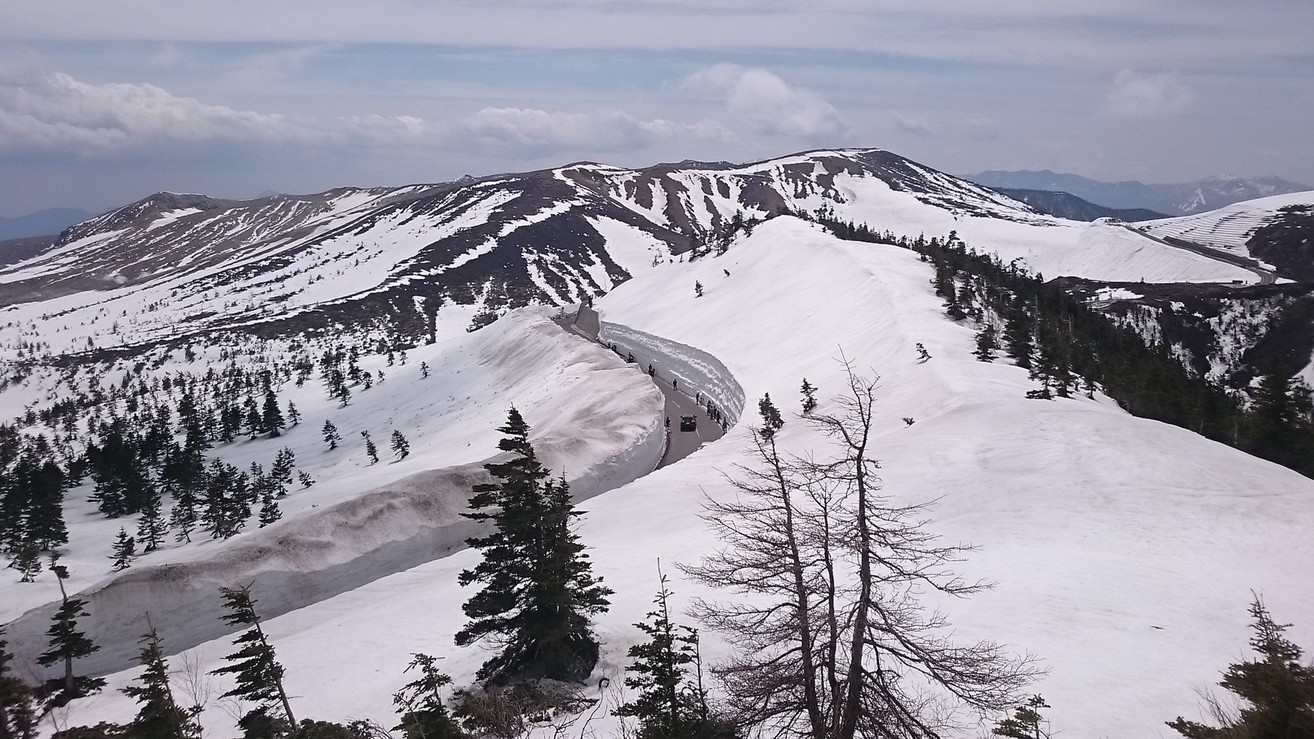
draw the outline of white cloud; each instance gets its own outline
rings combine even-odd
[[[1121,69],[1116,74],[1106,99],[1106,112],[1117,117],[1138,118],[1157,117],[1179,113],[1187,108],[1193,100],[1193,92],[1182,83],[1176,72],[1155,73],[1139,73],[1129,69]]]
[[[645,148],[662,141],[685,139],[725,139],[729,134],[718,124],[706,121],[694,124],[662,119],[643,120],[624,112],[612,111],[589,113],[546,111],[540,109],[488,107],[480,110],[464,122],[465,132],[485,144],[522,150],[527,153],[544,153],[555,150],[583,150],[599,152],[625,151]]]
[[[723,63],[692,73],[682,83],[682,88],[695,93],[723,99],[727,111],[738,123],[747,125],[756,133],[774,136],[799,137],[810,140],[839,137],[848,129],[836,108],[809,91],[789,85],[781,78],[768,70]]]
[[[894,125],[900,130],[915,135],[923,137],[929,137],[934,135],[934,129],[928,122],[921,118],[911,117],[896,114],[894,117]]]
[[[52,148],[71,147],[83,154],[165,139],[186,142],[227,141],[309,142],[322,140],[329,134],[280,115],[237,110],[229,107],[203,103],[193,98],[176,96],[152,84],[115,83],[96,85],[81,82],[64,73],[34,74],[21,73],[0,75],[0,140],[10,145]]]
[[[422,118],[407,115],[389,116],[370,114],[362,116],[350,116],[339,119],[343,130],[355,139],[371,145],[379,146],[400,145],[411,145],[433,139],[438,133],[438,128]]]

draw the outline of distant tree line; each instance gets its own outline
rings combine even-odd
[[[952,231],[946,238],[910,238],[822,215],[800,214],[829,228],[838,238],[899,246],[916,252],[936,269],[933,284],[950,318],[978,326],[977,357],[989,362],[999,351],[1030,372],[1037,385],[1028,396],[1045,400],[1101,390],[1131,414],[1176,425],[1314,477],[1314,408],[1309,387],[1279,367],[1270,368],[1251,391],[1241,395],[1187,369],[1168,344],[1147,342],[1136,330],[1119,324],[1069,293],[1060,285],[1030,272],[1016,260],[1005,264],[997,255],[976,253]]]

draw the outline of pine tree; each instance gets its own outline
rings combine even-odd
[[[250,586],[234,587],[221,587],[220,591],[227,613],[220,618],[225,624],[251,627],[234,640],[237,651],[227,656],[228,664],[212,671],[213,675],[233,674],[236,685],[222,696],[236,698],[254,703],[255,707],[243,716],[239,725],[244,727],[259,723],[283,728],[278,734],[286,733],[296,722],[283,684],[284,668],[277,660],[274,648],[268,641],[254,607],[256,602],[250,593]]]
[[[157,550],[168,531],[168,523],[163,517],[161,495],[157,489],[148,499],[141,512],[137,529],[137,538],[143,545],[143,554]]]
[[[429,371],[429,367],[425,361],[422,361],[420,367],[422,378],[428,378],[430,373]]]
[[[1245,661],[1228,666],[1220,685],[1241,699],[1245,705],[1234,715],[1229,715],[1215,698],[1209,700],[1210,711],[1221,726],[1215,727],[1178,717],[1167,725],[1189,739],[1308,739],[1314,736],[1314,665],[1301,664],[1302,649],[1282,635],[1290,624],[1276,624],[1260,598],[1256,596],[1250,607],[1254,634],[1249,644],[1262,658],[1258,661]]]
[[[398,430],[393,430],[391,437],[391,447],[393,451],[397,456],[397,461],[404,460],[409,454],[409,444],[404,435]]]
[[[999,345],[996,329],[993,324],[985,323],[975,336],[975,347],[974,355],[979,361],[992,362],[996,355]]]
[[[299,425],[301,418],[301,414],[293,401],[289,400],[288,403],[287,417],[289,422],[292,427]]]
[[[68,534],[63,515],[64,490],[66,483],[66,477],[62,470],[52,461],[47,460],[34,473],[28,482],[28,490],[30,510],[28,516],[28,536],[36,542],[41,550],[49,551],[68,542]]]
[[[528,441],[529,430],[518,411],[512,407],[506,425],[498,430],[507,436],[499,442],[499,450],[513,454],[507,461],[484,465],[496,482],[475,485],[467,518],[495,526],[489,535],[466,540],[471,546],[482,551],[483,559],[474,569],[462,571],[457,581],[463,586],[481,582],[483,589],[471,596],[462,609],[471,621],[455,636],[456,645],[465,646],[490,637],[503,648],[480,668],[476,677],[492,685],[541,678],[574,681],[585,679],[596,663],[599,647],[589,625],[589,616],[606,610],[611,592],[593,576],[583,546],[569,526],[576,516],[565,481],[550,481]]]
[[[299,483],[301,484],[303,489],[307,489],[314,485],[315,481],[312,476],[303,470],[298,470],[297,474]]]
[[[92,693],[103,687],[105,680],[75,676],[73,665],[74,661],[98,651],[99,647],[78,629],[77,618],[87,615],[84,600],[68,596],[64,584],[69,575],[67,568],[59,564],[57,556],[52,555],[50,567],[56,576],[61,594],[61,603],[47,632],[50,638],[48,650],[37,657],[37,663],[47,668],[61,662],[65,670],[62,680],[52,681],[62,693],[55,701],[60,705],[71,699]]]
[[[696,298],[702,297],[704,293],[704,287],[700,281],[695,281],[695,292]]]
[[[763,426],[760,432],[764,438],[770,439],[784,426],[784,421],[779,411],[770,400],[769,393],[764,395],[762,399],[759,403],[759,412],[763,420]]]
[[[635,699],[622,705],[615,711],[616,715],[636,718],[640,724],[635,739],[697,739],[728,735],[727,728],[711,718],[707,702],[707,695],[701,684],[701,673],[697,631],[685,626],[676,626],[671,622],[668,603],[670,595],[665,575],[659,575],[661,587],[654,601],[656,608],[648,613],[649,622],[634,624],[649,637],[648,641],[631,647],[627,654],[634,660],[627,670],[625,685],[640,692]],[[690,677],[691,668],[697,668],[697,682]]]
[[[135,540],[127,534],[125,529],[121,527],[113,547],[113,555],[109,558],[113,561],[112,570],[116,572],[121,571],[130,567],[132,559],[136,556]]]
[[[286,497],[286,486],[291,484],[293,471],[295,467],[295,453],[289,448],[285,447],[278,452],[270,470],[269,481],[275,497]]]
[[[367,455],[370,459],[372,464],[378,463],[379,459],[377,447],[372,440],[368,432],[363,430],[361,434],[365,441]]]
[[[261,528],[271,524],[281,519],[282,515],[281,511],[275,498],[271,491],[266,490],[262,495],[258,521]]]
[[[400,722],[393,730],[401,731],[404,739],[463,739],[466,735],[448,712],[441,698],[440,690],[451,682],[451,678],[436,668],[437,659],[427,654],[415,653],[405,671],[418,670],[420,675],[393,695],[393,704],[401,711]]]
[[[326,420],[322,428],[322,436],[330,451],[335,450],[341,438],[335,425],[331,421]]]
[[[146,669],[136,680],[137,684],[122,688],[121,692],[139,702],[140,708],[136,716],[127,728],[127,735],[136,739],[196,739],[200,737],[200,728],[195,722],[192,714],[178,705],[174,698],[169,682],[169,676],[160,639],[153,625],[140,641],[139,662]]]
[[[1018,367],[1027,368],[1031,367],[1032,341],[1031,318],[1026,311],[1024,303],[1009,312],[1006,318],[1004,335],[1007,356],[1015,360]]]
[[[1041,728],[1044,719],[1040,712],[1043,709],[1050,708],[1041,695],[1037,694],[1028,699],[1024,705],[1017,707],[1013,715],[997,722],[990,732],[994,735],[1008,737],[1012,739],[1049,739],[1051,734]]]
[[[279,405],[277,396],[273,388],[266,388],[264,396],[264,400],[261,415],[261,429],[268,434],[270,438],[278,437],[281,433],[281,429],[286,428],[286,423]]]
[[[10,663],[13,657],[8,651],[8,642],[4,638],[4,627],[0,624],[0,739],[32,739],[35,735],[37,719],[35,702],[32,690],[21,680],[10,674]]]
[[[802,411],[804,415],[811,413],[817,406],[817,402],[815,396],[816,388],[810,384],[804,377],[801,390],[803,396],[802,405]]]

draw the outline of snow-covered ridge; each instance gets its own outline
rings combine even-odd
[[[976,248],[1022,259],[1035,272],[1110,280],[1218,281],[1253,280],[1251,273],[1127,233],[1040,215],[1020,202],[880,149],[847,149],[810,152],[746,165],[665,165],[635,170],[588,164],[467,182],[372,189],[344,189],[308,196],[277,196],[250,201],[219,201],[200,196],[161,194],[72,227],[51,250],[0,270],[1,327],[0,347],[15,346],[41,322],[38,355],[110,350],[127,352],[237,327],[266,335],[378,325],[422,327],[440,311],[469,308],[475,328],[511,308],[531,304],[566,304],[602,294],[645,270],[720,243],[737,223],[797,211],[824,212],[911,237],[957,233]]]

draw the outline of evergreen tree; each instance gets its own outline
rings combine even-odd
[[[704,293],[704,287],[700,281],[695,281],[695,292],[696,298],[702,297]]]
[[[1044,721],[1040,711],[1050,707],[1044,700],[1042,696],[1037,694],[1028,699],[1024,705],[1017,707],[1013,715],[997,722],[990,732],[994,735],[1008,737],[1012,739],[1049,739],[1051,734],[1041,728]]]
[[[992,362],[999,348],[999,344],[995,327],[989,323],[985,323],[975,336],[975,347],[974,355],[979,361]]]
[[[41,572],[41,551],[38,544],[27,536],[12,545],[13,557],[10,566],[20,572],[20,582],[30,583],[35,581],[35,576]]]
[[[451,682],[451,678],[437,669],[435,657],[417,652],[405,671],[419,670],[419,676],[393,695],[393,704],[401,711],[400,722],[393,730],[401,731],[404,739],[463,739],[466,735],[448,712],[441,698],[440,690]]]
[[[148,499],[141,512],[137,529],[137,538],[143,545],[143,554],[157,550],[168,531],[168,524],[163,515],[161,495],[157,489]]]
[[[222,696],[236,698],[254,703],[255,707],[244,715],[238,725],[244,728],[260,726],[273,729],[272,735],[286,734],[296,723],[283,683],[284,668],[277,660],[274,648],[268,641],[261,626],[261,621],[254,607],[256,602],[250,594],[250,586],[234,587],[221,587],[220,591],[227,613],[220,618],[228,625],[251,627],[234,640],[237,651],[227,656],[228,664],[210,672],[215,675],[232,674],[236,685]]]
[[[289,422],[292,427],[299,425],[301,418],[301,414],[293,401],[289,400],[288,403],[287,417]]]
[[[146,669],[136,680],[136,684],[122,688],[121,692],[137,701],[140,705],[137,715],[127,727],[127,735],[133,739],[199,739],[201,729],[195,722],[192,714],[178,705],[174,698],[169,682],[168,670],[159,636],[153,625],[140,641],[139,662]]]
[[[322,428],[322,436],[330,451],[336,449],[341,438],[335,425],[331,421],[326,420]]]
[[[278,452],[270,471],[269,482],[275,497],[286,497],[286,485],[291,484],[293,471],[295,467],[295,453],[289,448],[285,447]]]
[[[465,603],[463,610],[471,620],[455,637],[457,645],[464,646],[490,637],[503,647],[478,670],[477,678],[495,684],[542,678],[577,681],[587,677],[598,657],[598,644],[590,629],[589,616],[606,610],[611,591],[593,576],[584,549],[569,524],[576,516],[565,481],[551,482],[528,441],[529,430],[518,411],[512,407],[506,425],[498,430],[507,436],[499,442],[499,450],[513,454],[507,461],[484,465],[495,482],[475,485],[467,518],[493,524],[494,530],[486,536],[467,539],[467,543],[483,552],[483,560],[473,569],[463,571],[457,580],[463,587],[477,582],[485,586]]]
[[[391,447],[393,451],[397,456],[397,461],[404,460],[409,454],[409,444],[404,435],[398,430],[393,430],[391,436]]]
[[[64,490],[67,481],[64,473],[53,461],[47,460],[34,473],[28,481],[29,512],[27,525],[29,537],[36,542],[40,549],[47,551],[68,543],[68,534],[63,515]]]
[[[271,491],[267,489],[262,495],[258,521],[261,528],[271,524],[281,519],[282,515],[281,511],[275,498]]]
[[[1250,607],[1254,634],[1249,644],[1262,658],[1257,661],[1245,661],[1229,666],[1220,685],[1243,701],[1244,705],[1235,715],[1229,715],[1214,698],[1210,700],[1210,709],[1221,726],[1215,727],[1178,717],[1167,725],[1189,739],[1309,739],[1314,736],[1314,665],[1301,664],[1302,649],[1282,635],[1290,624],[1275,624],[1261,599],[1256,596]]]
[[[648,641],[631,647],[628,654],[634,660],[627,670],[625,685],[640,692],[635,699],[622,705],[615,711],[616,715],[636,718],[640,724],[635,739],[698,739],[733,735],[728,726],[712,719],[708,708],[706,691],[702,687],[697,631],[688,627],[674,625],[670,618],[668,601],[671,594],[666,587],[666,576],[660,575],[661,588],[654,601],[656,608],[648,614],[650,622],[634,624],[648,636]],[[690,674],[691,668],[696,670],[696,680]]]
[[[135,540],[121,527],[113,547],[113,553],[110,558],[113,562],[112,570],[116,572],[129,568],[136,553]]]
[[[368,432],[363,430],[361,434],[365,441],[367,455],[370,459],[372,464],[378,463],[379,459],[377,447],[372,440]]]
[[[52,555],[50,567],[56,576],[61,594],[61,603],[47,632],[50,639],[48,649],[36,658],[39,665],[49,667],[62,662],[64,669],[63,679],[52,681],[52,686],[61,691],[54,703],[61,705],[74,698],[89,694],[100,689],[105,684],[103,679],[76,676],[73,669],[74,661],[98,651],[99,647],[78,629],[77,618],[87,615],[84,600],[68,596],[64,584],[69,575],[67,568],[59,564],[57,556]]]
[[[802,405],[802,411],[805,415],[811,413],[817,406],[817,402],[815,396],[816,388],[810,384],[804,377],[801,390],[803,396]]]
[[[429,372],[429,368],[426,361],[422,361],[420,367],[422,378],[428,378],[430,373]]]
[[[8,650],[8,643],[4,638],[4,627],[0,624],[0,739],[32,739],[35,735],[37,719],[34,697],[31,689],[22,681],[10,673],[10,664],[12,657]]]
[[[774,405],[770,398],[769,393],[764,395],[762,399],[759,403],[759,412],[763,420],[763,426],[760,433],[764,438],[769,439],[773,438],[776,432],[783,427],[784,421],[779,411]]]
[[[202,456],[199,450],[181,449],[167,461],[162,479],[172,492],[174,504],[169,517],[169,526],[175,530],[175,540],[180,541],[190,541],[190,534],[198,522],[199,493],[203,493],[205,482],[205,470]]]
[[[281,430],[287,426],[279,405],[277,396],[272,388],[267,388],[265,392],[261,418],[260,428],[272,438],[277,437],[281,434]]]
[[[1031,318],[1025,309],[1025,304],[1013,308],[1006,317],[1004,335],[1007,356],[1015,360],[1017,366],[1027,368],[1031,367],[1032,344]]]
[[[303,470],[298,470],[297,474],[299,483],[301,484],[303,489],[309,489],[315,482],[313,477]]]

